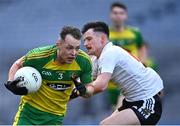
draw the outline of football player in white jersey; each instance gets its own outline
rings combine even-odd
[[[120,47],[112,45],[109,41],[109,32],[108,25],[103,22],[92,22],[85,24],[82,31],[83,35],[84,45],[87,49],[88,55],[94,55],[97,57],[98,71],[97,77],[95,81],[85,86],[79,82],[75,81],[75,76],[73,79],[79,92],[81,96],[88,97],[92,96],[94,94],[104,91],[107,87],[110,80],[116,82],[122,90],[122,92],[125,97],[123,101],[123,105],[119,108],[111,115],[103,120],[100,124],[103,125],[123,125],[127,124],[129,125],[136,124],[147,125],[147,124],[151,125],[155,125],[159,120],[161,116],[162,110],[161,100],[158,93],[163,89],[163,83],[159,75],[155,71],[150,68],[146,67],[136,58]]]

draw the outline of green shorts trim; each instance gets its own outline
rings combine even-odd
[[[27,103],[20,103],[18,111],[16,115],[15,120],[13,124],[14,125],[62,125],[62,123],[64,116],[61,116],[53,114],[46,112],[44,112],[32,106]]]

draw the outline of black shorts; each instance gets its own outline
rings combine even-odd
[[[133,102],[129,102],[124,99],[123,102],[122,106],[119,109],[118,107],[118,111],[124,110],[125,109],[130,108],[134,111],[138,118],[142,126],[143,125],[153,125],[157,124],[157,123],[159,120],[161,116],[162,112],[162,107],[161,100],[158,94],[156,95],[151,98],[144,100],[137,101]]]

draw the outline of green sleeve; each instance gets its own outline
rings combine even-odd
[[[31,50],[24,56],[23,61],[23,66],[34,66],[35,62],[33,62],[33,58],[31,59],[28,58],[32,56],[31,55],[35,54],[34,50],[35,49]]]
[[[81,75],[80,74],[80,79],[83,84],[87,84],[93,81],[92,72],[92,63],[89,59],[88,61],[87,59],[86,64],[84,64],[84,69]]]

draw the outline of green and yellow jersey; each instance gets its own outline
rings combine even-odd
[[[128,26],[121,32],[116,31],[112,28],[110,28],[110,41],[115,45],[123,47],[125,49],[130,52],[134,55],[138,57],[138,50],[143,44],[143,39],[141,34],[139,30],[138,29],[133,27]]]
[[[112,28],[110,28],[110,36],[109,38],[112,43],[117,46],[119,46],[125,49],[129,52],[131,52],[134,56],[138,57],[138,50],[143,44],[143,39],[141,34],[139,30],[136,28],[130,26],[126,26],[124,30],[120,32],[116,31]],[[118,89],[117,85],[111,81],[108,86],[109,98],[110,104],[115,105],[117,104],[119,95],[120,95],[120,89]]]
[[[86,53],[81,50],[79,50],[79,52],[75,60],[70,64],[60,64],[56,61],[57,55],[57,47],[53,45],[49,45],[51,46],[47,46],[34,49],[29,52],[24,56],[23,61],[23,66],[30,66],[35,68],[41,73],[42,79],[42,84],[40,88],[37,92],[33,93],[30,93],[21,97],[21,103],[25,104],[26,102],[30,106],[31,106],[40,111],[55,115],[62,116],[66,113],[67,105],[68,102],[72,91],[74,86],[74,84],[71,79],[72,74],[76,74],[80,79],[83,84],[86,84],[92,82],[92,65],[91,61],[89,57]],[[37,116],[41,116],[39,115],[37,114]]]

